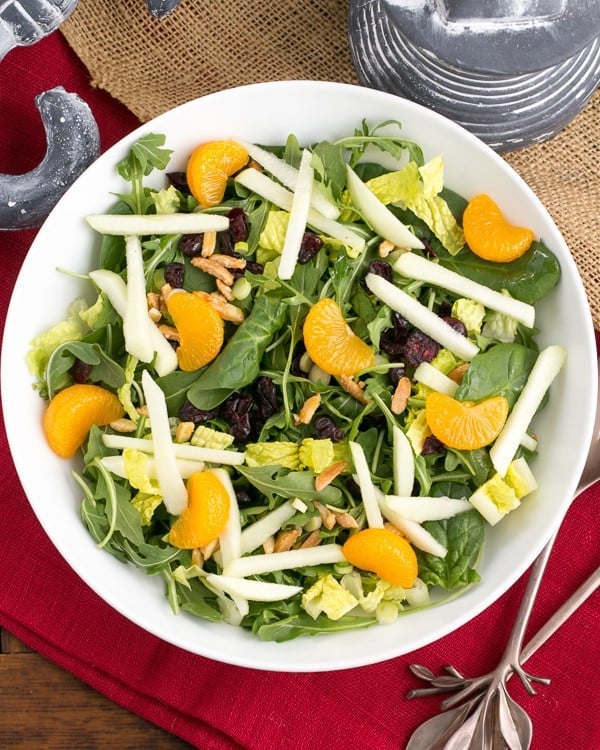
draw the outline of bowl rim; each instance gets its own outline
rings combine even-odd
[[[92,568],[84,566],[78,561],[64,536],[49,519],[48,512],[35,496],[37,482],[23,453],[23,436],[17,418],[16,400],[9,396],[18,385],[18,375],[6,363],[15,347],[18,351],[24,347],[15,332],[15,324],[23,312],[22,285],[30,278],[41,255],[46,237],[71,203],[79,188],[96,172],[111,165],[114,173],[115,157],[144,133],[157,131],[158,127],[198,108],[229,101],[240,96],[251,98],[281,96],[287,91],[289,96],[300,97],[309,93],[314,96],[354,96],[378,106],[384,105],[416,115],[471,146],[511,182],[525,192],[529,203],[535,207],[537,220],[553,228],[553,236],[558,244],[553,249],[557,253],[577,296],[581,329],[578,333],[578,356],[589,371],[589,387],[583,388],[590,398],[596,398],[597,366],[593,325],[582,282],[567,246],[546,209],[524,181],[501,157],[473,135],[460,126],[418,104],[387,93],[355,85],[330,81],[283,80],[244,85],[205,95],[180,105],[138,127],[104,152],[64,194],[36,236],[26,257],[16,282],[7,313],[2,345],[1,388],[5,427],[13,460],[26,496],[38,520],[61,555],[85,583],[97,593],[108,605],[143,629],[167,642],[196,654],[238,666],[267,670],[292,672],[325,671],[353,668],[383,661],[408,653],[436,641],[470,621],[492,604],[524,573],[553,533],[555,524],[547,526],[527,554],[516,563],[501,585],[481,596],[472,597],[472,588],[459,598],[469,604],[464,612],[456,611],[456,599],[430,611],[437,623],[430,632],[413,635],[409,649],[400,644],[387,644],[374,654],[354,651],[363,639],[342,637],[349,647],[338,661],[318,656],[311,660],[294,654],[305,649],[298,645],[308,640],[313,644],[317,640],[304,638],[282,644],[269,644],[270,659],[263,656],[265,650],[253,635],[232,649],[227,636],[217,635],[211,623],[194,620],[195,627],[207,626],[212,638],[209,649],[204,642],[193,642],[183,634],[167,631],[164,624],[149,623],[104,581],[100,581]],[[573,494],[586,457],[581,451],[571,465],[566,490]],[[583,412],[579,425],[581,445],[590,445],[594,418]],[[442,608],[451,614],[450,623],[437,615]],[[562,500],[559,511],[566,512],[570,503],[568,498]],[[323,638],[329,649],[335,647],[330,638]],[[375,627],[356,634],[379,632]],[[161,593],[165,610],[170,615],[168,604]],[[131,568],[132,575],[140,576],[140,571]],[[22,377],[23,365],[16,370]],[[53,465],[46,457],[44,465]],[[248,648],[248,644],[256,644],[254,650]],[[102,196],[108,201],[108,192]],[[114,559],[100,551],[104,557]]]

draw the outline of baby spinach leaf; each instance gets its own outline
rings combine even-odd
[[[449,471],[453,471],[458,466],[462,466],[467,470],[469,478],[478,486],[484,483],[489,477],[493,471],[493,466],[487,450],[483,448],[479,449],[458,451],[459,450],[448,449],[445,461],[445,468]],[[440,487],[436,485],[438,492]]]
[[[509,263],[493,263],[479,258],[466,247],[455,256],[451,256],[440,247],[439,254],[440,264],[468,278],[488,286],[498,292],[505,288],[515,298],[530,304],[534,304],[549,294],[560,281],[560,266],[556,257],[544,243],[535,241],[526,253],[516,260]]]
[[[285,318],[286,310],[285,304],[266,295],[260,295],[257,299],[251,313],[231,337],[219,355],[200,375],[187,391],[187,399],[199,409],[210,409],[219,405],[233,392],[253,382],[259,376],[261,359],[274,334],[278,332]]]
[[[125,268],[125,242],[124,237],[113,235],[103,235],[101,239],[100,250],[99,268],[113,271],[119,273]],[[132,209],[123,201],[119,201],[110,209],[108,213],[113,214],[130,214]]]
[[[536,360],[537,356],[535,351],[519,344],[501,343],[475,356],[466,372],[456,393],[455,398],[462,401],[478,401],[500,395],[504,396],[512,407],[524,386]]]
[[[446,547],[448,553],[444,559],[416,549],[419,568],[419,577],[429,586],[438,585],[448,590],[480,581],[480,576],[472,566],[484,540],[484,523],[478,512],[474,510],[465,512],[446,520],[425,522],[424,526],[436,540]]]
[[[167,375],[157,378],[156,382],[161,388],[165,394],[167,405],[169,416],[176,416],[186,399],[186,395],[190,385],[196,381],[198,377],[198,371],[186,372],[177,370]]]

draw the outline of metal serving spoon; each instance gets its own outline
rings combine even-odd
[[[532,723],[529,716],[508,694],[506,683],[513,674],[517,674],[530,694],[535,694],[532,682],[550,683],[548,679],[535,677],[525,672],[522,666],[537,650],[600,585],[600,567],[588,579],[550,619],[521,651],[522,642],[537,593],[557,535],[558,528],[533,564],[520,607],[508,643],[497,667],[489,674],[476,678],[466,678],[450,665],[445,667],[445,674],[437,676],[421,665],[409,665],[412,673],[428,683],[430,687],[411,690],[406,697],[413,698],[454,691],[459,692],[442,702],[443,712],[422,723],[411,736],[406,750],[505,750],[529,750],[532,736]],[[599,393],[594,431],[589,452],[575,498],[600,478],[600,397]]]

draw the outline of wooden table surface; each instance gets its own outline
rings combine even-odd
[[[0,748],[30,750],[35,747],[45,750],[103,750],[107,748],[123,750],[137,750],[148,747],[158,750],[181,750],[192,746],[115,704],[66,671],[31,650],[6,630],[0,628]]]

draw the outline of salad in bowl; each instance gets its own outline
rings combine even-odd
[[[403,653],[456,627],[498,596],[530,563],[547,538],[566,501],[558,496],[541,509],[541,496],[550,494],[553,433],[559,421],[567,387],[574,347],[557,312],[565,284],[581,291],[564,244],[540,206],[499,158],[459,128],[413,104],[354,87],[296,82],[244,88],[187,104],[140,129],[100,160],[106,193],[90,201],[90,172],[67,194],[48,222],[50,226],[77,195],[77,244],[85,243],[85,261],[63,252],[57,273],[71,301],[49,326],[38,326],[23,357],[38,400],[44,457],[71,497],[58,515],[68,515],[80,551],[67,549],[67,559],[113,606],[163,638],[214,658],[265,668],[318,669],[351,666]],[[273,127],[228,117],[255,97],[272,108],[275,91],[300,88],[324,104],[321,125],[286,116]],[[191,127],[188,115],[217,112],[209,127]],[[55,539],[63,554],[70,544],[62,528]],[[577,478],[576,467],[561,482],[566,493]],[[343,650],[324,660],[333,636]],[[453,159],[452,138],[463,148],[459,162]],[[476,178],[464,179],[463,165],[473,164]],[[329,95],[345,103],[338,114]],[[526,195],[527,212],[513,194]]]

